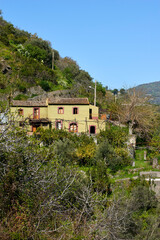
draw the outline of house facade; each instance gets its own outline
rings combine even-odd
[[[36,132],[37,128],[41,126],[47,129],[51,128],[62,129],[66,130],[70,132],[96,134],[105,129],[105,121],[99,119],[99,108],[90,104],[87,98],[55,98],[53,99],[46,99],[46,101],[22,101],[16,100],[12,101],[11,108],[11,112],[17,114],[18,123],[21,128],[25,124],[27,124],[28,132]]]

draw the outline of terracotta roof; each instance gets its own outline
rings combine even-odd
[[[27,107],[31,107],[29,106],[34,107],[38,107],[47,106],[46,101],[31,101],[17,100],[13,100],[11,104],[11,106],[18,106],[21,107],[19,106]]]
[[[52,98],[54,99],[49,99],[48,103],[51,105],[64,105],[62,104],[71,105],[76,105],[74,104],[79,105],[89,105],[89,103],[88,98]]]
[[[52,98],[48,100],[48,104],[53,105],[66,105],[64,104],[69,105],[89,105],[89,103],[88,98]],[[17,100],[13,100],[11,104],[11,106],[26,107],[38,107],[47,106],[47,101],[31,101]]]

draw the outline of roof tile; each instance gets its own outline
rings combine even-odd
[[[81,105],[89,105],[89,103],[88,98],[52,98],[54,99],[49,99],[49,103],[50,105],[54,104],[52,105],[57,105],[61,104],[62,106],[62,104],[73,105],[73,104],[76,105],[74,104]]]
[[[29,106],[32,107],[36,107],[47,106],[46,101],[27,101],[17,100],[13,100],[11,104],[11,106],[21,106],[26,107],[24,106],[29,107]]]
[[[88,98],[52,98],[48,100],[48,104],[51,105],[64,105],[62,104],[67,105],[89,105],[89,103]],[[11,104],[11,106],[28,107],[43,107],[47,106],[47,101],[31,101],[17,100],[13,100]]]

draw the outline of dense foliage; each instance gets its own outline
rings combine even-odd
[[[12,24],[4,20],[2,16],[0,16],[0,86],[0,94],[4,93],[10,95],[16,91],[20,92],[17,94],[23,94],[23,97],[17,99],[26,99],[28,95],[27,89],[34,86],[41,86],[42,89],[47,92],[56,90],[61,89],[72,89],[73,95],[82,97],[84,96],[89,98],[92,103],[94,93],[93,89],[90,89],[89,86],[95,87],[92,81],[92,78],[89,73],[81,69],[75,61],[68,57],[62,58],[60,57],[59,52],[51,47],[51,43],[38,37],[37,34],[32,34],[14,27]],[[99,103],[101,98],[104,98],[105,93],[105,89],[101,83],[97,83],[97,100]]]
[[[14,117],[9,115],[9,124],[1,131],[0,140],[0,232],[1,238],[5,240],[30,239],[64,239],[68,240],[79,239],[107,239],[111,240],[118,239],[146,239],[143,237],[147,234],[149,240],[158,239],[159,231],[158,225],[159,205],[154,193],[150,189],[150,185],[142,179],[133,180],[125,183],[115,182],[111,179],[111,173],[114,173],[130,164],[130,159],[127,154],[125,158],[120,152],[125,150],[125,144],[120,145],[107,137],[107,130],[99,135],[99,142],[96,146],[94,139],[84,134],[78,135],[64,131],[39,129],[33,136],[27,136],[25,129],[19,129],[15,126]],[[112,135],[122,134],[122,129],[113,129]]]

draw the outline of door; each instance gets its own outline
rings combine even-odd
[[[96,134],[96,126],[92,126],[94,125],[90,126],[90,134]]]
[[[37,129],[36,126],[32,126],[32,131],[35,132],[36,132]]]

